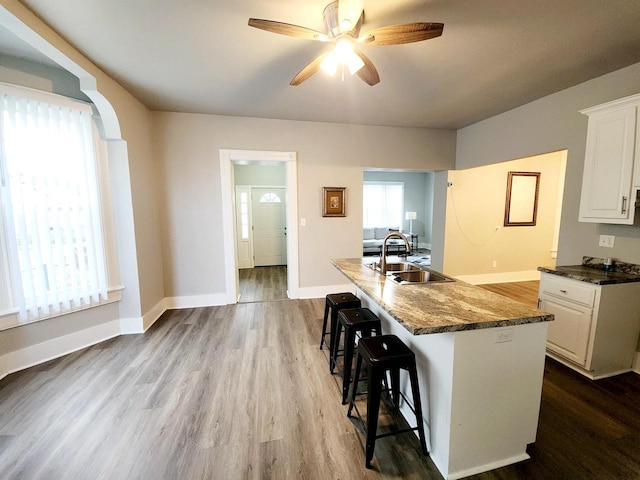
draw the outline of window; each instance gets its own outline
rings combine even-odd
[[[365,228],[384,227],[396,227],[400,228],[403,224],[404,184],[395,182],[364,182],[363,195],[363,225]]]
[[[279,196],[274,193],[270,192],[263,194],[261,198],[259,199],[259,203],[281,203],[281,200]]]
[[[98,305],[109,300],[105,240],[102,220],[106,214],[102,206],[98,153],[100,149],[90,106],[52,95],[0,85],[1,102],[0,131],[0,192],[2,201],[0,211],[0,276],[7,287],[0,295],[0,314],[17,309],[19,314],[18,323],[24,323]]]
[[[240,192],[239,198],[240,212],[241,236],[242,240],[249,240],[249,212],[248,201],[249,197],[248,192],[244,191],[245,192]]]

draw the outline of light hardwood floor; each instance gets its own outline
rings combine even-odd
[[[540,281],[526,281],[522,282],[503,283],[478,285],[483,288],[524,303],[537,307],[539,285]]]
[[[267,266],[265,267],[257,267],[249,269],[239,269],[239,276],[240,302],[245,303],[261,301],[278,300],[287,299],[287,266]]]
[[[365,470],[360,422],[346,418],[346,406],[341,405],[339,376],[328,374],[327,352],[318,348],[325,299],[277,301],[169,311],[145,334],[120,337],[12,375],[0,381],[0,479],[415,479],[442,479],[430,460],[420,453],[418,440],[411,433],[377,441],[372,470]],[[548,359],[546,366],[538,440],[529,450],[533,459],[471,478],[483,480],[506,479],[595,479],[640,478],[640,376],[630,373],[594,383]]]

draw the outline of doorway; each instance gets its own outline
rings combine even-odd
[[[297,152],[285,152],[242,150],[231,150],[221,149],[219,153],[220,163],[223,223],[222,227],[225,256],[225,279],[227,303],[232,304],[238,303],[240,292],[238,262],[237,234],[234,195],[234,164],[253,165],[271,165],[284,162],[286,172],[285,177],[285,218],[286,236],[285,241],[286,249],[284,255],[286,259],[286,293],[288,298],[299,298],[299,273],[297,213]]]

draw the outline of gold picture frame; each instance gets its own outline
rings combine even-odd
[[[322,217],[346,217],[346,187],[323,187],[323,208]]]
[[[535,226],[537,221],[538,200],[540,179],[540,172],[508,172],[506,200],[505,203],[504,226]]]

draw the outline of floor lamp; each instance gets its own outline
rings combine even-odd
[[[417,218],[417,216],[416,212],[412,211],[407,211],[405,214],[405,220],[409,220],[410,222],[410,226],[409,233],[413,234],[412,222]]]

